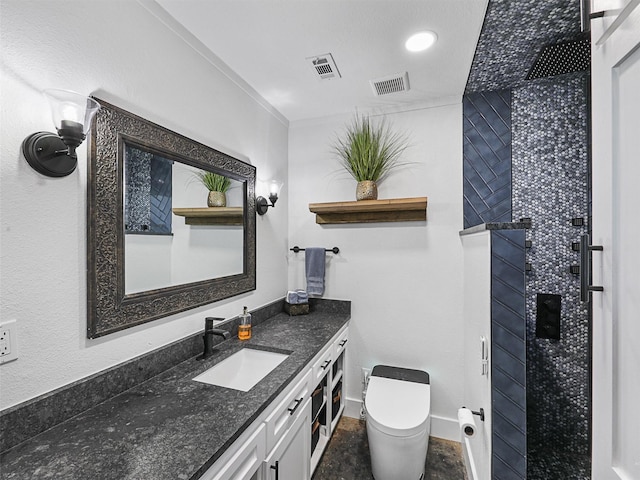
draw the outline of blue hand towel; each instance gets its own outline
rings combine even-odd
[[[307,284],[307,294],[321,297],[324,292],[325,260],[325,248],[313,248],[306,248],[305,253],[305,268]]]

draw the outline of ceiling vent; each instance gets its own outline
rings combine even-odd
[[[321,80],[336,78],[341,78],[341,75],[335,63],[331,54],[327,53],[328,54],[324,54],[312,57],[306,57],[311,63],[315,73],[316,73]]]
[[[372,87],[375,95],[378,96],[410,90],[409,83],[408,73],[404,72],[403,74],[398,74],[377,79],[370,81]]]

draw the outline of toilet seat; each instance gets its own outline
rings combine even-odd
[[[430,385],[426,383],[420,383],[372,375],[369,379],[365,400],[365,405],[367,416],[367,421],[380,431],[389,435],[400,437],[408,437],[424,431],[430,415]]]

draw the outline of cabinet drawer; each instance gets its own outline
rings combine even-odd
[[[310,396],[310,372],[308,372],[286,396],[266,419],[267,451],[270,451],[276,444],[282,435],[291,425],[295,420],[301,411],[301,407]]]
[[[265,437],[266,431],[264,425],[260,425],[254,433],[243,444],[238,447],[234,444],[229,448],[233,452],[227,460],[221,458],[213,467],[203,474],[201,480],[251,480],[260,469],[266,454],[265,443],[266,445]],[[221,466],[217,465],[222,462]]]
[[[312,383],[315,387],[322,379],[330,370],[331,365],[333,356],[332,355],[332,345],[330,345],[321,355],[317,361],[314,364],[312,368]]]
[[[334,360],[345,350],[348,340],[348,328],[341,332],[338,338],[334,342]]]

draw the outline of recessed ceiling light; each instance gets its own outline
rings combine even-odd
[[[406,41],[405,46],[408,51],[414,52],[418,52],[423,51],[427,49],[433,45],[437,41],[437,36],[434,32],[430,31],[422,31],[424,32],[419,32],[413,35]]]

